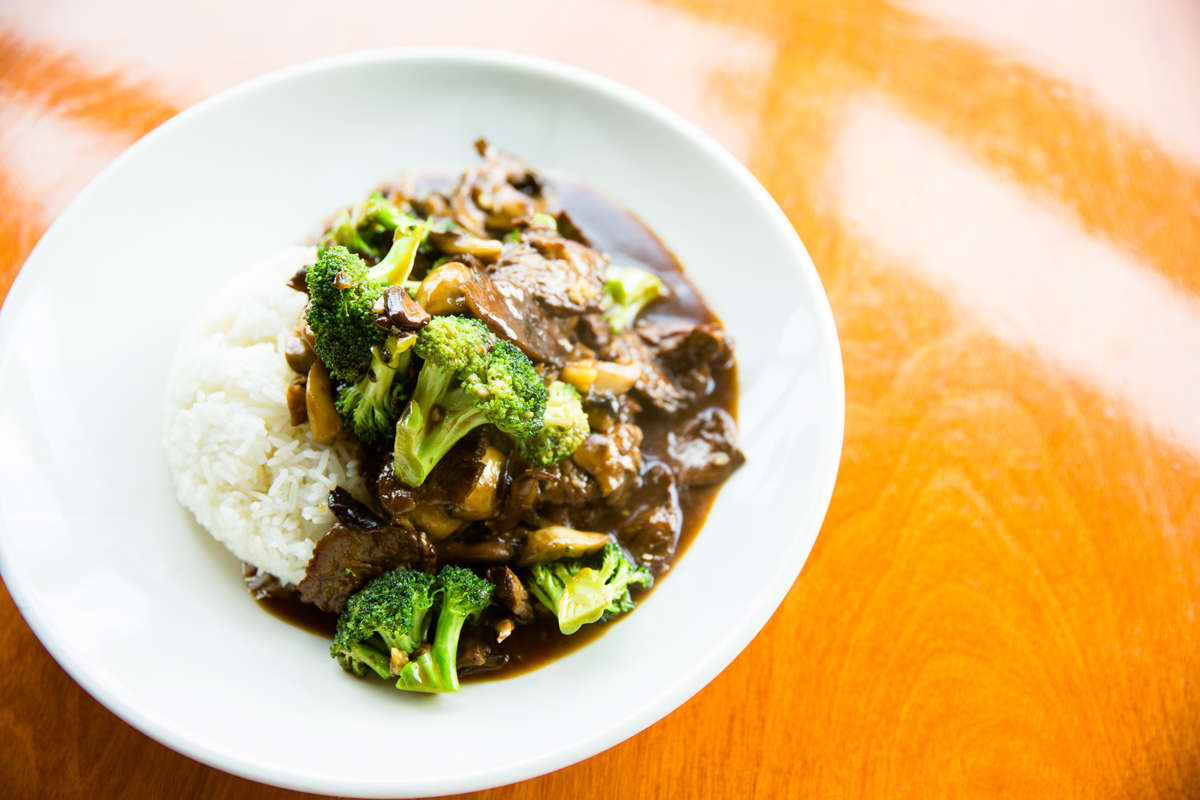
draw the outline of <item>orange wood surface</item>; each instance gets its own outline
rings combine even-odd
[[[839,477],[824,528],[799,579],[766,628],[727,670],[683,707],[645,732],[582,764],[473,798],[832,797],[1200,798],[1200,654],[1196,632],[1200,574],[1200,241],[1200,7],[1188,0],[844,0],[638,0],[429,4],[187,0],[183,3],[11,1],[0,6],[0,299],[46,226],[99,169],[159,122],[220,89],[274,68],[319,56],[376,46],[457,43],[524,51],[578,64],[630,84],[684,113],[732,149],[775,196],[809,248],[831,300],[846,365],[846,435]],[[83,692],[48,656],[5,593],[0,608],[0,797],[299,797],[225,774],[174,753],[126,725]]]

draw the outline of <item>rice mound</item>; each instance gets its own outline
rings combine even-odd
[[[315,443],[308,424],[292,427],[285,392],[294,375],[283,358],[283,349],[308,298],[285,283],[301,267],[316,262],[314,247],[289,247],[237,275],[203,310],[187,330],[170,368],[165,399],[164,445],[179,501],[194,514],[198,522],[237,557],[291,584],[300,583],[315,545],[335,520],[326,503],[331,490],[340,485],[359,498],[365,497],[357,444],[342,437],[329,446]]]

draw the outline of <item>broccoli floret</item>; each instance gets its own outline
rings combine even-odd
[[[580,395],[574,387],[560,381],[553,381],[547,389],[547,400],[543,429],[530,438],[518,441],[518,449],[536,468],[546,467],[572,455],[590,433],[588,417],[582,406]]]
[[[633,609],[634,604],[628,590],[633,585],[649,588],[652,583],[652,575],[646,566],[637,567],[616,542],[608,542],[599,555],[577,559],[567,559],[535,566],[530,569],[528,584],[531,591],[545,606],[556,614],[562,634],[572,634],[585,624],[593,623],[603,618],[608,619]]]
[[[619,334],[627,328],[632,326],[641,310],[649,303],[667,293],[666,286],[660,278],[652,273],[633,266],[611,266],[607,268],[603,299],[601,303],[604,317],[613,333]]]
[[[465,568],[446,566],[440,571],[437,580],[442,598],[431,648],[401,668],[396,686],[403,690],[433,693],[458,692],[460,688],[457,671],[457,645],[464,624],[477,622],[490,604],[494,589],[493,585]]]
[[[407,655],[425,640],[429,623],[428,615],[435,602],[437,592],[434,577],[417,571],[401,569],[379,575],[350,598],[337,624],[337,633],[330,653],[345,670],[361,677],[370,669],[384,678],[394,677],[392,663],[404,663],[393,650]]]
[[[417,249],[425,234],[425,223],[416,222],[406,227],[397,227],[391,249],[380,264],[370,268],[361,258],[339,244],[325,248],[315,265],[308,269],[306,278],[310,301],[307,318],[314,335],[316,352],[334,377],[347,382],[356,382],[371,365],[372,347],[384,341],[386,334],[374,324],[373,306],[389,285],[404,285],[411,270]]]
[[[342,385],[338,393],[336,408],[347,424],[353,429],[360,440],[369,442],[391,437],[407,396],[405,378],[408,374],[415,337],[409,336],[403,339],[388,337],[383,344],[372,346],[370,366],[355,383]]]
[[[369,255],[373,261],[378,261],[393,243],[393,233],[397,228],[410,226],[416,222],[415,218],[403,212],[383,195],[377,192],[355,206],[353,211],[342,211],[336,218],[321,243],[321,252],[333,245],[341,245],[360,255]]]
[[[520,440],[540,431],[546,406],[546,388],[528,358],[510,342],[498,341],[483,324],[471,318],[439,315],[425,325],[418,336],[414,350],[424,361],[411,398],[396,426],[393,466],[395,477],[412,487],[420,486],[438,461],[470,430],[490,422]]]

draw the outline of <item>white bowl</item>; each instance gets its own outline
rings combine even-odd
[[[178,115],[132,147],[90,184],[50,228],[27,261],[0,314],[0,571],[20,610],[45,647],[90,694],[139,730],[194,759],[248,778],[298,790],[365,797],[442,795],[482,789],[534,777],[585,759],[637,733],[678,707],[726,667],[765,624],[799,574],[824,518],[838,467],[844,422],[843,370],[833,318],[814,267],[788,220],[752,175],[712,139],[670,111],[618,84],[555,63],[506,53],[436,48],[358,53],[286,69],[222,93]],[[472,141],[481,135],[537,166],[577,175],[637,213],[671,248],[735,337],[740,368],[740,427],[748,462],[723,488],[705,527],[668,577],[638,610],[583,650],[517,679],[466,686],[460,696],[416,697],[341,673],[323,640],[261,612],[243,588],[237,563],[176,502],[160,444],[160,408],[168,362],[191,315],[231,273],[315,231],[320,220],[400,170],[474,164]]]

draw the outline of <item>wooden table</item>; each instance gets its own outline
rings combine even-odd
[[[833,797],[1194,797],[1200,795],[1200,654],[1196,632],[1200,571],[1200,7],[1182,0],[911,0],[902,6],[871,0],[679,0],[675,2],[522,0],[506,7],[482,0],[437,5],[366,0],[351,7],[277,0],[184,0],[176,4],[9,0],[0,13],[0,298],[45,227],[94,174],[142,134],[207,95],[268,70],[322,55],[378,46],[454,43],[514,49],[575,63],[643,90],[706,128],[748,164],[788,214],[813,256],[832,303],[845,362],[848,423],[840,475],[824,528],[800,579],[760,636],[716,681],[667,719],[605,754],[543,778],[480,794],[488,798]],[[0,608],[0,794],[10,797],[294,797],[202,766],[135,732],[85,694],[46,654],[6,596]]]

